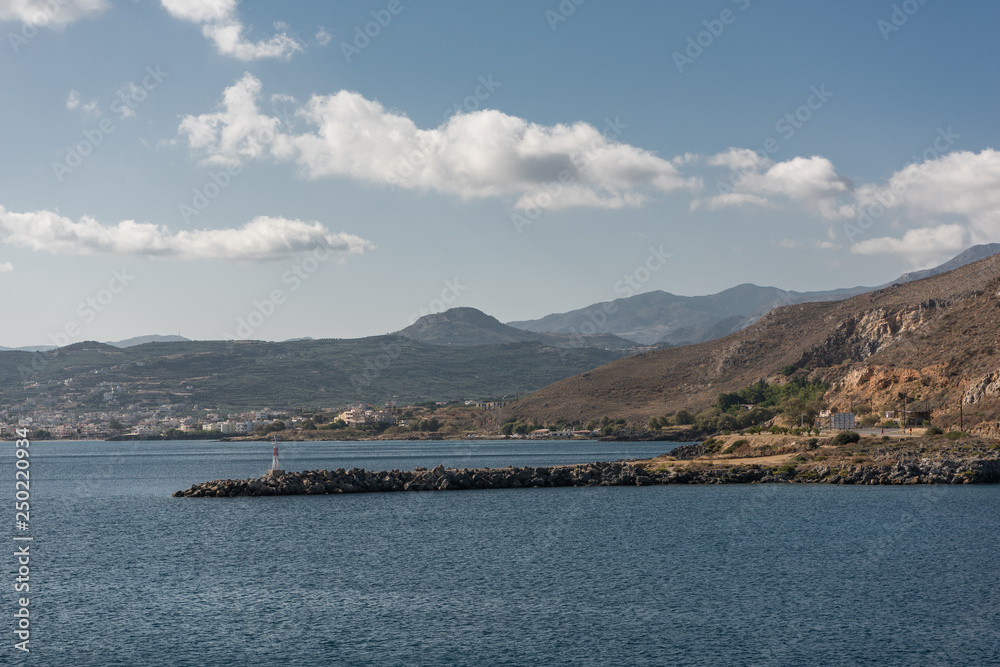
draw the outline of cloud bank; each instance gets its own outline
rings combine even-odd
[[[249,72],[225,91],[218,112],[183,117],[178,129],[179,138],[206,164],[240,164],[260,158],[294,162],[306,178],[344,177],[367,183],[455,195],[464,199],[501,196],[518,196],[517,207],[527,206],[530,199],[558,181],[564,186],[552,207],[587,206],[609,208],[638,205],[645,199],[640,189],[667,191],[699,187],[698,179],[682,178],[675,165],[647,151],[615,141],[613,132],[582,123],[543,126],[493,110],[456,114],[436,128],[421,129],[409,118],[355,92],[343,91],[328,95],[315,95],[293,115],[308,124],[310,131],[297,132],[280,118],[262,113],[258,104],[262,83]]]
[[[279,259],[321,247],[331,252],[360,254],[375,247],[370,242],[350,234],[329,232],[321,223],[275,217],[259,216],[239,228],[170,231],[164,227],[150,223],[125,220],[113,226],[103,225],[93,218],[85,216],[76,221],[47,210],[19,213],[8,211],[0,205],[0,238],[4,244],[18,246],[60,255],[87,255],[108,254],[183,259],[208,259],[236,261],[259,261]]]
[[[515,209],[529,209],[545,195],[547,208],[593,207],[610,209],[644,205],[652,192],[687,192],[692,210],[776,210],[791,205],[826,223],[828,240],[803,246],[834,249],[846,242],[856,254],[902,254],[917,263],[944,257],[971,244],[1000,240],[1000,151],[947,151],[959,135],[941,129],[933,151],[895,173],[884,183],[855,184],[822,155],[794,156],[780,162],[749,149],[736,147],[711,155],[684,154],[668,159],[617,140],[619,132],[581,122],[545,126],[492,109],[455,114],[434,128],[420,128],[404,114],[350,91],[314,95],[305,105],[277,95],[293,109],[279,116],[261,111],[262,84],[248,72],[224,91],[218,110],[181,118],[177,137],[203,164],[233,166],[259,160],[292,163],[306,179],[348,178],[361,183],[441,193],[465,199],[511,196]],[[875,234],[876,223],[896,235]],[[870,219],[873,206],[881,207],[874,221]],[[702,183],[715,181],[713,194]]]

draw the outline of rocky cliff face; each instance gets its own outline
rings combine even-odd
[[[966,405],[979,403],[985,399],[990,398],[1000,397],[1000,369],[974,379],[967,384],[962,396],[962,403]]]
[[[842,411],[859,402],[890,409],[916,401],[936,415],[957,412],[960,404],[977,406],[975,411],[965,411],[966,425],[1000,417],[1000,373],[1000,256],[995,256],[945,274],[860,295],[844,301],[793,305],[775,309],[748,328],[717,341],[626,358],[546,388],[515,406],[517,417],[548,423],[559,419],[576,420],[600,419],[604,415],[623,417],[637,424],[681,408],[700,410],[713,404],[719,393],[737,391],[761,379],[784,382],[783,370],[792,367],[833,385],[825,399]]]

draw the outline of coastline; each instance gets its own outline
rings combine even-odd
[[[689,458],[681,459],[667,455],[646,460],[603,462],[559,466],[458,469],[439,466],[431,470],[419,468],[412,471],[327,470],[269,473],[256,479],[208,481],[174,493],[173,497],[220,497],[335,494],[352,493],[558,487],[563,486],[643,486],[681,484],[812,483],[850,485],[976,484],[1000,482],[1000,444],[970,440],[959,443],[932,437],[893,443],[873,439],[847,445],[788,443],[799,449],[776,455],[747,456],[747,451],[726,459]],[[802,455],[813,452],[811,459]]]

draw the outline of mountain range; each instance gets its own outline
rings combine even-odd
[[[453,345],[464,346],[535,341],[563,349],[592,348],[625,352],[637,352],[641,346],[635,342],[610,334],[584,334],[535,332],[509,326],[477,309],[466,307],[457,307],[444,312],[425,316],[410,326],[395,334],[434,345]]]
[[[778,307],[748,327],[717,340],[630,356],[556,383],[517,403],[516,415],[538,423],[553,423],[559,419],[583,421],[609,416],[637,423],[684,408],[698,410],[712,406],[720,393],[738,391],[759,380],[782,383],[790,373],[830,384],[825,400],[842,411],[863,403],[877,410],[901,408],[904,401],[917,401],[924,409],[957,423],[960,405],[967,423],[1000,419],[1000,255],[995,255],[935,276],[899,283],[840,301],[816,302]]]
[[[743,284],[712,295],[687,297],[660,291],[654,291],[532,320],[509,322],[510,326],[535,332],[571,333],[578,332],[610,333],[646,345],[663,344],[677,346],[708,341],[736,332],[753,323],[775,307],[810,302],[838,300],[869,292],[893,284],[900,284],[940,274],[1000,253],[1000,244],[986,244],[972,247],[945,263],[935,268],[904,274],[891,283],[877,287],[855,287],[826,291],[798,292],[747,284]]]

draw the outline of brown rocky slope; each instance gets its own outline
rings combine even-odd
[[[901,394],[929,409],[940,423],[958,422],[958,402],[964,403],[966,429],[980,421],[984,429],[1000,429],[1000,424],[987,425],[1000,417],[1000,256],[994,256],[945,274],[868,293],[839,302],[810,303],[777,308],[749,328],[711,342],[628,357],[553,384],[517,403],[514,415],[538,423],[553,423],[560,419],[583,422],[608,416],[623,417],[637,426],[652,418],[684,408],[698,410],[712,405],[719,393],[737,391],[760,379],[783,382],[782,368],[793,366],[832,385],[825,399],[833,406],[845,411],[853,404],[866,403],[878,410],[899,406]]]

